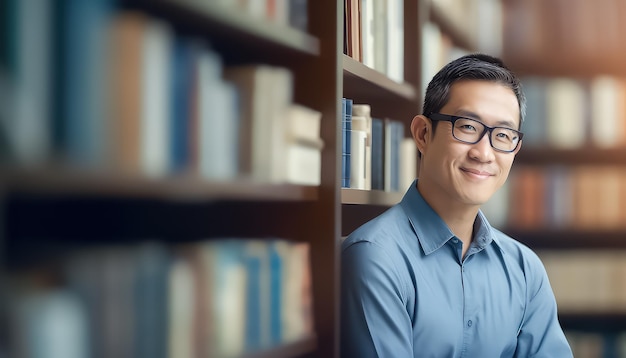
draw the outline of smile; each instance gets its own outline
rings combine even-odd
[[[469,176],[474,178],[481,179],[485,179],[492,176],[492,174],[488,172],[473,169],[469,168],[461,168],[461,170]]]

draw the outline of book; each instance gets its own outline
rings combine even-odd
[[[321,184],[321,146],[315,146],[310,143],[292,142],[287,145],[285,154],[286,156],[286,166],[287,168],[286,181],[293,184],[308,185],[316,186]]]
[[[110,136],[107,140],[110,145],[107,149],[108,165],[121,172],[137,174],[141,172],[141,149],[142,87],[142,76],[144,37],[147,30],[149,19],[142,12],[120,12],[113,18],[111,28],[111,47],[108,61],[110,65],[111,84],[107,95],[110,99],[111,118],[109,122],[110,126],[106,132]]]
[[[290,143],[294,142],[309,143],[315,146],[319,147],[323,146],[323,142],[320,136],[321,122],[321,112],[312,109],[298,104],[292,104],[287,108],[286,121],[286,141]]]
[[[169,171],[174,175],[192,171],[192,148],[191,143],[194,136],[192,132],[192,109],[195,105],[194,100],[194,89],[195,65],[202,46],[199,41],[184,37],[177,36],[174,40],[170,74],[171,78],[170,98],[171,104],[170,120],[169,127],[170,137],[169,160],[170,166]]]
[[[384,187],[385,191],[396,192],[400,190],[399,184],[400,164],[400,145],[401,141],[404,136],[404,126],[402,122],[391,119],[385,119],[384,126],[384,146]]]
[[[288,106],[292,103],[293,89],[293,76],[290,71],[284,68],[259,65],[226,68],[225,77],[238,87],[240,115],[239,121],[240,135],[239,139],[240,147],[240,173],[264,182],[279,182],[284,180],[285,164],[283,155],[285,147],[286,113]]]
[[[58,11],[57,31],[58,29],[57,58],[58,66],[54,83],[56,104],[57,102],[54,136],[63,155],[70,164],[82,168],[102,168],[106,163],[107,148],[112,144],[107,142],[106,127],[110,115],[105,98],[106,88],[106,65],[107,53],[106,38],[110,20],[113,15],[113,3],[109,0],[84,1],[76,0],[61,1]]]
[[[586,137],[587,127],[585,102],[587,103],[585,88],[582,83],[576,80],[567,78],[555,78],[548,82],[546,90],[546,98],[547,138],[549,143],[558,148],[577,148],[584,144]]]
[[[352,99],[342,98],[342,187],[346,188],[350,188],[350,179],[351,157],[351,153],[352,109],[353,101]]]
[[[89,356],[89,329],[86,311],[82,303],[76,294],[65,288],[41,288],[26,290],[14,295],[14,306],[11,310],[14,326],[11,336],[15,341],[13,345],[13,354],[20,357],[31,357],[42,356],[56,358],[77,358]]]
[[[362,117],[366,120],[358,124],[357,130],[365,131],[366,135],[365,146],[365,154],[364,163],[365,167],[364,171],[365,179],[364,177],[365,190],[371,190],[372,174],[372,126],[371,109],[370,105],[364,104],[353,104],[353,116],[358,116]],[[353,122],[353,129],[354,127],[354,120]]]
[[[313,336],[314,332],[313,309],[312,293],[311,289],[310,244],[302,242],[294,242],[289,245],[282,248],[281,255],[284,259],[283,272],[283,279],[284,281],[282,295],[283,306],[282,311],[283,333],[283,342],[288,343],[296,341],[304,338]]]
[[[591,142],[595,145],[602,148],[607,148],[614,147],[624,142],[624,116],[625,111],[623,101],[625,91],[620,81],[613,77],[609,76],[599,76],[591,79],[590,99],[591,115]]]
[[[371,167],[371,189],[376,190],[384,190],[384,168],[383,164],[384,154],[384,133],[383,120],[379,118],[372,118],[372,144]]]
[[[4,124],[8,135],[10,150],[16,162],[25,166],[39,165],[50,158],[52,153],[52,114],[51,91],[52,67],[50,59],[53,55],[53,15],[53,8],[50,2],[41,2],[34,0],[25,0],[14,2],[16,18],[10,21],[15,26],[10,32],[8,41],[14,44],[13,73],[15,83],[12,87],[12,101],[8,101],[7,117]]]
[[[241,142],[240,129],[247,124],[241,122],[240,113],[237,107],[241,96],[235,84],[222,78],[223,67],[222,60],[216,52],[206,48],[198,57],[197,74],[198,78],[197,108],[197,133],[197,159],[198,171],[201,177],[222,180],[227,180],[237,177],[240,173],[239,163],[240,163],[239,149]]]
[[[192,358],[198,356],[195,349],[194,338],[196,332],[194,328],[194,317],[198,312],[195,311],[196,304],[195,300],[197,287],[194,282],[194,276],[193,269],[190,262],[176,254],[167,276],[168,282],[168,308],[167,312],[168,318],[168,327],[167,352],[169,357]]]
[[[308,0],[288,0],[288,21],[290,26],[304,32],[308,32]]]
[[[352,115],[351,143],[350,158],[350,188],[365,190],[366,188],[366,171],[368,167],[366,160],[367,133],[365,129],[366,125],[366,121],[365,117]]]
[[[166,22],[152,19],[147,24],[142,42],[141,65],[142,75],[140,75],[141,81],[140,88],[141,96],[140,101],[141,105],[140,112],[141,116],[140,131],[140,154],[141,172],[147,176],[156,177],[161,177],[169,173],[170,168],[169,157],[169,151],[171,145],[169,131],[171,104],[170,98],[171,78],[170,74],[173,36],[173,31]]]
[[[286,116],[285,151],[282,155],[285,162],[285,173],[281,175],[282,179],[287,182],[294,184],[309,185],[319,185],[321,181],[321,151],[324,145],[323,141],[320,137],[321,113],[301,105],[293,104],[288,107]]]
[[[387,4],[387,21],[386,23],[388,27],[387,32],[386,47],[387,59],[386,64],[387,66],[385,72],[389,78],[399,83],[404,82],[404,0],[386,0]]]
[[[168,309],[169,301],[168,296],[171,291],[168,288],[168,280],[171,263],[171,254],[163,244],[156,242],[146,242],[138,245],[134,260],[135,272],[133,293],[135,322],[135,335],[136,339],[134,357],[145,357],[164,358],[168,357],[168,342],[169,322]]]

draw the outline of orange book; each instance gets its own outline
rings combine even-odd
[[[142,88],[142,50],[144,35],[149,19],[144,15],[138,12],[125,12],[120,14],[113,20],[111,42],[111,71],[110,76],[112,80],[110,91],[110,96],[112,112],[112,117],[110,123],[110,135],[109,140],[111,149],[110,156],[113,167],[124,172],[137,173],[141,167],[141,147],[140,138],[141,134]]]

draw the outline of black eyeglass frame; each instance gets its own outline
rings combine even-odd
[[[479,142],[484,136],[488,131],[489,135],[488,137],[491,146],[494,150],[505,153],[511,153],[515,151],[519,146],[519,144],[522,140],[524,133],[514,129],[508,127],[498,126],[491,127],[476,119],[462,116],[458,116],[439,113],[433,112],[428,116],[431,120],[436,121],[444,121],[451,122],[452,126],[452,135],[454,139],[461,142],[469,144],[475,144]],[[460,119],[471,120],[477,122],[483,125],[484,129],[476,141],[472,142],[460,139],[455,136],[454,131],[455,122]],[[499,128],[514,131],[519,137],[514,148],[510,150],[505,150],[497,148],[493,145],[492,136],[493,130]]]

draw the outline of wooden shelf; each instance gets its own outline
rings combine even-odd
[[[582,230],[576,229],[563,229],[561,230],[553,228],[537,229],[531,229],[505,228],[503,231],[512,237],[534,249],[604,249],[626,249],[626,229],[617,230],[595,229]]]
[[[230,201],[315,201],[318,196],[318,187],[287,184],[279,184],[263,183],[242,179],[237,179],[230,181],[215,181],[192,177],[152,178],[137,176],[127,176],[105,172],[88,172],[61,170],[11,170],[0,170],[0,189],[6,193],[16,192],[32,194],[45,194],[79,196],[84,195],[106,197],[123,197],[131,199],[161,199],[173,201],[189,201],[193,202],[223,200]]]
[[[391,118],[408,122],[419,112],[419,106],[417,99],[417,92],[414,86],[407,83],[399,83],[392,80],[384,74],[361,63],[346,55],[343,55],[343,95],[344,97],[353,99],[354,103],[366,103],[370,105],[372,110],[372,116],[383,118]]]
[[[392,206],[400,202],[404,194],[401,192],[386,192],[378,190],[364,190],[341,188],[342,210],[342,217],[341,236],[347,236],[365,222],[370,220],[381,214]]]
[[[523,147],[516,156],[516,163],[520,163],[536,165],[552,165],[556,164],[575,165],[626,165],[626,148],[615,148],[603,149],[591,146],[585,148],[575,149],[559,149],[548,147]]]
[[[559,311],[559,320],[564,329],[571,330],[593,331],[595,332],[600,331],[602,332],[611,331],[615,332],[626,331],[626,312],[587,313],[576,313]]]
[[[358,204],[367,205],[390,206],[394,205],[401,201],[404,193],[400,192],[388,192],[377,190],[365,190],[342,188],[341,193],[342,204]]]
[[[166,17],[179,27],[193,29],[194,34],[205,33],[212,48],[217,49],[227,62],[256,62],[260,60],[277,61],[283,64],[293,63],[295,57],[317,57],[320,53],[320,43],[318,38],[290,26],[273,23],[267,20],[257,18],[236,8],[222,5],[215,2],[201,2],[190,0],[164,0],[149,2],[137,0],[125,0],[132,6],[137,6],[162,17]]]
[[[344,93],[352,97],[364,97],[364,101],[368,98],[372,99],[385,98],[388,100],[401,100],[412,101],[416,100],[416,91],[414,87],[407,83],[399,83],[391,79],[384,74],[363,64],[344,54],[343,59],[344,87]]]

